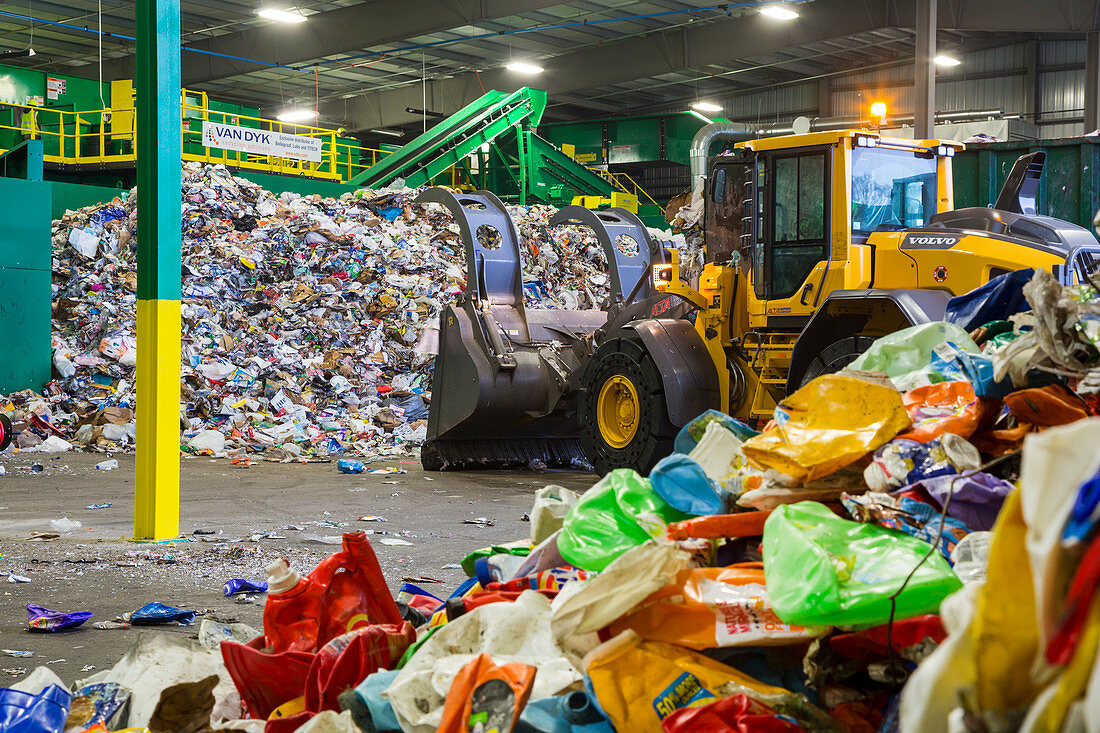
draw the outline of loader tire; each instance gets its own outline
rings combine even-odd
[[[601,475],[618,468],[633,468],[644,476],[662,458],[671,453],[677,430],[669,418],[661,375],[654,361],[637,336],[624,335],[610,340],[601,345],[589,362],[582,377],[583,396],[579,405],[582,444],[587,458],[597,473]]]
[[[856,335],[836,341],[827,346],[809,363],[799,386],[803,386],[816,377],[837,372],[847,366],[870,347],[875,340],[869,336]]]

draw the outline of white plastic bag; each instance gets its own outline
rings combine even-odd
[[[565,516],[579,497],[576,493],[566,488],[556,485],[550,485],[536,491],[534,504],[530,514],[531,528],[530,541],[532,545],[537,545],[561,528]]]
[[[434,733],[440,724],[444,704],[452,682],[462,667],[481,653],[488,653],[498,665],[514,662],[530,664],[538,668],[530,700],[536,700],[551,696],[582,680],[581,657],[586,650],[566,650],[555,640],[550,627],[550,604],[545,597],[534,591],[526,591],[513,603],[495,603],[479,607],[447,624],[429,638],[403,668],[383,695],[389,699],[403,731],[407,733]]]
[[[613,561],[593,579],[567,583],[552,603],[551,626],[557,639],[564,640],[576,635],[598,631],[623,615],[654,592],[672,582],[679,571],[687,567],[689,556],[674,543],[664,540],[650,540],[628,550]]]

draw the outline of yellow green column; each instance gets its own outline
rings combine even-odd
[[[181,158],[180,62],[180,0],[136,0],[137,47],[137,177],[138,181],[137,310],[137,421],[134,538],[163,539],[175,537],[179,534],[180,432],[181,263],[180,190]]]

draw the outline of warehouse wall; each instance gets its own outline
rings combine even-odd
[[[1024,121],[1037,123],[1044,139],[1083,135],[1085,41],[1070,39],[1014,43],[960,54],[964,64],[953,68],[940,69],[937,77],[936,104],[938,112],[983,109],[1003,109],[1006,115],[1022,114]],[[885,100],[894,114],[911,113],[913,106],[912,63],[904,62],[868,71],[858,71],[737,94],[723,99],[729,118],[744,122],[785,123],[800,115],[828,117],[865,116],[872,101]],[[1036,73],[1030,77],[1028,72],[1029,43],[1034,43]]]

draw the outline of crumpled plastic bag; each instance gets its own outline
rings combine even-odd
[[[694,651],[670,644],[643,640],[628,629],[590,652],[584,661],[589,687],[616,730],[634,733],[663,733],[662,722],[678,709],[703,706],[736,694],[745,694],[795,719],[805,730],[840,731],[839,727],[803,698],[784,689],[763,683],[746,674]]]
[[[951,298],[947,305],[943,321],[956,324],[966,331],[971,332],[984,324],[997,320],[1004,320],[1017,313],[1029,310],[1030,306],[1023,294],[1023,286],[1033,278],[1035,269],[1029,268],[1003,274],[993,278],[979,287],[967,293]]]
[[[674,453],[660,460],[650,471],[649,480],[654,491],[672,507],[687,514],[697,515],[716,514],[725,510],[724,493],[720,487],[692,457],[678,453]]]
[[[969,439],[981,422],[984,410],[975,393],[973,385],[967,381],[948,381],[912,389],[903,395],[903,401],[912,421],[911,429],[897,437],[925,443],[947,432]]]
[[[536,667],[518,662],[497,666],[489,655],[483,653],[464,666],[454,680],[448,693],[442,720],[436,733],[479,733],[483,731],[513,731],[529,698],[536,673]]]
[[[775,510],[764,525],[763,556],[768,590],[775,613],[787,623],[803,625],[850,625],[867,626],[885,623],[890,619],[891,604],[889,599],[928,552],[928,544],[899,532],[874,525],[857,523],[838,517],[823,505],[813,501],[781,506]],[[917,569],[904,591],[897,597],[895,619],[936,612],[943,598],[959,589],[961,584],[942,555],[933,554]]]
[[[853,370],[880,371],[893,378],[926,369],[930,364],[936,347],[946,342],[951,342],[964,351],[980,354],[980,349],[966,330],[955,324],[940,321],[909,327],[879,338],[848,366]]]
[[[563,521],[569,510],[580,497],[572,490],[556,485],[550,485],[536,491],[534,504],[530,514],[531,530],[530,541],[532,546],[538,545],[555,532],[561,529]]]
[[[551,610],[549,601],[535,591],[524,592],[514,603],[494,603],[479,607],[441,627],[418,648],[383,695],[391,704],[395,714],[405,733],[434,733],[439,726],[447,693],[454,678],[464,665],[481,653],[488,653],[498,665],[520,661],[539,668],[530,699],[535,700],[557,694],[582,679],[580,656],[573,651],[562,647],[552,634],[550,623]]]
[[[674,451],[681,453],[691,453],[710,428],[711,423],[716,423],[722,426],[736,437],[740,441],[744,441],[760,433],[736,419],[718,410],[708,409],[685,425],[678,433],[674,443]]]
[[[130,727],[147,727],[164,689],[183,682],[195,682],[217,673],[219,681],[213,692],[216,699],[211,721],[240,718],[241,700],[219,653],[204,649],[195,641],[178,635],[159,633],[141,632],[134,644],[114,667],[77,682],[78,687],[101,682],[115,682],[132,691],[130,712],[127,723]]]
[[[653,490],[648,479],[642,477],[633,469],[618,469],[609,473],[586,492],[570,509],[563,522],[563,528],[557,539],[557,547],[563,558],[572,565],[587,570],[600,571],[627,550],[643,543],[652,538],[663,536],[668,523],[684,520],[688,515],[673,508]]]
[[[752,462],[791,477],[790,485],[798,485],[824,477],[866,456],[908,427],[911,421],[899,393],[893,389],[849,376],[834,374],[816,378],[780,403],[776,409],[776,427],[746,441],[743,446],[744,453]]]
[[[629,613],[611,624],[609,630],[612,635],[630,629],[646,640],[665,642],[699,650],[721,647],[797,644],[825,634],[831,629],[827,626],[808,627],[786,624],[774,613],[767,592],[763,565],[758,562],[723,567],[692,568],[680,571],[672,582],[650,595]]]
[[[566,583],[552,603],[551,626],[556,638],[564,640],[575,635],[598,631],[626,613],[652,593],[671,582],[676,575],[687,567],[689,556],[673,542],[651,540],[625,552],[593,578]]]
[[[1062,286],[1048,270],[1038,269],[1028,284],[1023,287],[1023,292],[1033,309],[1031,313],[1020,314],[1012,318],[1018,328],[1032,325],[1031,329],[993,354],[994,375],[998,382],[1009,376],[1013,385],[1024,386],[1028,381],[1028,371],[1035,366],[1050,366],[1066,370],[1085,371],[1097,362],[1097,341],[1090,336],[1086,323],[1096,323],[1100,316],[1100,298],[1091,286]]]

